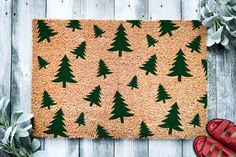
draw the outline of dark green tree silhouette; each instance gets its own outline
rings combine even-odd
[[[78,57],[83,58],[81,59],[85,59],[86,54],[85,56],[86,45],[86,41],[82,41],[84,42],[81,42],[79,46],[74,49],[72,49],[74,50],[70,52],[76,55],[76,59],[78,59]]]
[[[162,36],[168,33],[170,37],[171,35],[172,37],[172,31],[176,30],[180,27],[175,25],[177,24],[174,23],[170,20],[161,20],[159,21],[160,25],[159,28],[160,28],[159,32],[162,33],[158,36]]]
[[[181,82],[181,78],[182,76],[185,77],[192,77],[191,73],[190,75],[189,72],[190,70],[186,67],[188,66],[186,62],[185,56],[182,50],[180,49],[177,54],[175,60],[175,61],[172,65],[174,66],[169,70],[172,71],[172,72],[167,75],[170,76],[178,76],[178,81]]]
[[[93,28],[94,30],[94,34],[95,38],[99,37],[103,37],[101,36],[106,32],[104,31],[96,25],[95,24]]]
[[[180,122],[181,120],[179,116],[180,113],[179,110],[178,104],[175,102],[171,107],[171,108],[168,112],[170,113],[164,117],[166,117],[167,118],[162,121],[164,123],[158,126],[162,128],[167,128],[169,129],[168,134],[172,134],[173,130],[173,129],[177,131],[183,131],[183,129],[179,127],[183,126],[182,125]]]
[[[150,136],[153,136],[154,135],[150,130],[144,121],[142,121],[140,125],[139,139],[140,138],[146,138]]]
[[[75,123],[77,123],[79,126],[84,125],[85,125],[85,119],[84,112],[82,112],[76,120]]]
[[[206,59],[202,59],[202,66],[205,74],[206,80],[207,78],[207,60]]]
[[[171,96],[168,94],[163,85],[160,84],[158,88],[158,93],[156,98],[156,102],[164,101],[163,102],[164,104],[166,101],[166,100],[171,99]]]
[[[96,77],[98,77],[103,76],[105,80],[106,76],[106,75],[113,73],[110,71],[112,70],[110,70],[102,59],[100,59],[99,63],[98,72]]]
[[[137,76],[134,76],[127,86],[131,87],[132,91],[133,89],[134,88],[138,89],[138,87]]]
[[[57,71],[58,73],[54,76],[56,77],[58,77],[51,82],[62,82],[63,84],[63,88],[66,88],[66,84],[67,82],[72,83],[76,83],[77,81],[73,79],[74,77],[75,76],[71,73],[73,72],[70,68],[71,64],[70,66],[70,62],[66,55],[65,55],[61,61],[61,64],[59,65],[60,67]]]
[[[123,123],[124,123],[124,117],[130,117],[134,115],[135,114],[133,114],[129,112],[131,110],[126,107],[128,106],[124,101],[126,100],[124,100],[122,95],[118,92],[120,91],[116,91],[114,98],[114,102],[113,100],[114,106],[112,107],[113,109],[114,110],[110,113],[114,115],[108,119],[113,120],[119,118],[120,118],[120,122]]]
[[[38,56],[38,61],[39,69],[45,68],[46,70],[46,67],[49,63],[43,58],[40,56]]]
[[[141,28],[142,22],[141,24],[141,20],[127,20],[127,22],[131,24],[131,28],[135,27],[136,25],[137,28]]]
[[[187,44],[189,45],[185,45],[192,50],[190,51],[192,52],[196,51],[196,52],[200,53],[201,47],[201,36],[200,35],[195,38],[189,43]]]
[[[70,20],[67,26],[65,27],[70,28],[71,28],[74,33],[75,29],[77,29],[81,30],[82,29],[80,23],[80,21],[78,20]]]
[[[144,74],[148,75],[149,73],[149,72],[153,74],[153,75],[157,75],[156,72],[156,62],[157,58],[155,53],[154,55],[149,58],[148,61],[145,62],[140,68],[140,69],[145,70],[146,70],[146,73]]]
[[[55,116],[53,117],[53,121],[51,121],[49,126],[47,128],[49,129],[46,131],[44,131],[44,133],[49,134],[53,134],[55,139],[56,137],[57,139],[57,136],[65,137],[69,137],[64,133],[66,132],[64,120],[65,120],[64,118],[64,114],[61,108],[55,113]]]
[[[155,45],[157,42],[157,40],[152,37],[152,36],[148,34],[146,35],[148,46],[148,47],[155,46]]]
[[[39,20],[37,21],[38,35],[38,40],[39,38],[38,42],[40,42],[44,40],[47,40],[48,44],[51,40],[50,39],[50,37],[57,35],[55,34],[59,34],[56,32],[51,28],[50,28],[44,20]]]
[[[86,96],[87,97],[83,99],[89,102],[90,102],[90,106],[92,106],[94,104],[98,106],[101,106],[100,102],[101,103],[100,99],[101,97],[100,98],[101,90],[100,85],[96,87]]]
[[[44,90],[42,99],[41,108],[48,107],[46,108],[50,109],[50,107],[56,105],[56,104],[52,98],[51,97],[49,93],[45,90]]]
[[[120,57],[122,56],[122,52],[124,51],[127,52],[132,52],[133,50],[129,48],[130,44],[128,42],[127,35],[125,31],[126,31],[122,24],[120,24],[118,28],[116,34],[115,32],[116,37],[112,40],[115,41],[110,45],[114,47],[112,47],[109,49],[107,50],[112,51],[118,51],[118,56]]]
[[[201,24],[202,25],[201,21],[197,20],[192,20],[192,26],[193,30],[198,29],[200,29]]]
[[[201,97],[198,101],[197,99],[198,102],[203,104],[205,109],[206,109],[207,105],[207,93],[202,96],[204,97]]]
[[[200,127],[201,125],[200,121],[200,117],[199,114],[196,114],[192,120],[189,124],[193,125],[195,129],[196,126],[198,126]]]
[[[97,137],[100,138],[112,138],[112,136],[104,129],[105,128],[100,125],[97,125],[97,130],[96,128],[97,133]]]

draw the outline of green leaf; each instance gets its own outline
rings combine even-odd
[[[12,144],[14,138],[17,128],[17,126],[16,126],[11,133],[11,137],[10,142]]]
[[[8,98],[6,101],[5,98],[2,98],[0,101],[0,109],[2,113],[5,112],[7,107],[9,103],[9,102]]]
[[[45,151],[39,151],[35,152],[32,156],[33,157],[44,157],[45,155]]]
[[[212,38],[218,45],[220,43],[221,39],[222,32],[224,27],[222,25],[217,31],[210,36],[211,40]]]
[[[3,139],[2,140],[3,145],[4,144],[8,144],[11,131],[12,131],[12,126],[10,126],[6,131]]]
[[[204,19],[202,22],[202,23],[205,27],[209,27],[212,26],[218,16],[219,15],[215,15]]]
[[[223,35],[221,42],[222,45],[224,46],[228,45],[229,41],[228,37],[225,35]]]
[[[14,126],[15,124],[18,119],[23,113],[23,111],[17,111],[13,113],[11,117],[11,122]]]
[[[29,136],[29,132],[21,128],[18,128],[16,132],[16,136],[21,137],[25,137]]]
[[[24,113],[17,119],[16,124],[18,124],[28,121],[32,118],[33,118],[33,115],[29,113]]]
[[[40,145],[40,141],[39,140],[34,138],[32,142],[32,148],[33,152],[35,152],[39,149]]]

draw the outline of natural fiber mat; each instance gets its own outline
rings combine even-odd
[[[207,72],[206,49],[206,32],[199,21],[172,21],[168,20],[154,21],[146,21],[132,20],[128,21],[100,20],[60,20],[34,19],[33,24],[33,65],[32,88],[32,110],[35,116],[33,135],[37,137],[54,137],[121,138],[192,138],[198,135],[205,134],[205,127],[207,120],[207,106],[206,83]]]

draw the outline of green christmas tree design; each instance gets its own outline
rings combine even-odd
[[[160,125],[159,126],[159,127],[164,128],[168,128],[168,134],[172,134],[173,130],[180,131],[185,131],[181,128],[182,124],[180,122],[181,120],[179,116],[180,113],[179,110],[178,104],[175,102],[171,107],[171,108],[168,112],[170,113],[164,117],[166,117],[167,118],[162,121],[164,123]]]
[[[141,28],[142,22],[141,24],[141,20],[127,20],[127,22],[131,24],[131,28],[135,27],[140,28]]]
[[[98,72],[96,77],[98,77],[103,76],[105,80],[106,76],[106,75],[113,73],[110,71],[112,70],[110,70],[102,59],[100,59],[99,63]]]
[[[198,29],[200,29],[201,24],[202,25],[201,21],[197,20],[192,20],[192,26],[193,30]]]
[[[103,37],[101,36],[106,32],[104,31],[96,25],[95,24],[93,28],[94,30],[94,34],[95,38],[99,37]]]
[[[182,50],[180,49],[177,54],[175,60],[175,61],[172,65],[174,66],[169,70],[172,71],[172,72],[167,75],[170,76],[178,76],[178,81],[181,82],[183,76],[184,77],[192,77],[191,73],[190,75],[189,72],[190,70],[186,67],[188,66],[186,62],[185,56]]]
[[[66,55],[65,55],[61,61],[61,64],[59,65],[60,67],[57,71],[58,73],[54,76],[56,77],[58,77],[51,82],[62,82],[63,84],[63,88],[66,88],[66,84],[67,82],[72,83],[76,83],[77,81],[73,79],[74,77],[73,73],[72,75],[72,70],[70,68],[71,64],[70,66],[70,62]]]
[[[177,24],[175,24],[170,20],[161,20],[159,21],[160,25],[159,28],[160,28],[159,32],[162,33],[158,36],[162,36],[168,33],[170,37],[171,35],[172,37],[172,31],[176,30],[180,27],[175,25]]]
[[[41,108],[48,107],[46,108],[50,109],[50,107],[56,105],[56,104],[52,98],[51,97],[49,93],[45,90],[44,89],[43,96],[41,106]]]
[[[47,40],[48,43],[51,42],[50,37],[54,36],[59,33],[55,32],[52,28],[50,28],[44,20],[39,20],[37,21],[38,35],[38,40],[39,38],[38,42],[40,42],[44,40]]]
[[[71,28],[74,33],[75,29],[77,29],[81,30],[82,29],[80,23],[80,21],[78,20],[70,20],[67,26],[65,27],[70,28]]]
[[[98,106],[101,106],[100,102],[101,103],[100,99],[101,97],[100,98],[101,90],[100,85],[96,87],[86,96],[87,97],[83,99],[89,102],[90,102],[90,106],[92,106],[94,104]]]
[[[116,37],[112,40],[115,41],[110,45],[114,47],[112,47],[109,49],[107,50],[110,51],[118,51],[118,56],[121,57],[122,57],[122,53],[123,51],[128,52],[132,52],[133,50],[129,48],[130,44],[128,42],[127,35],[125,31],[126,31],[122,24],[120,24],[118,28],[116,34],[115,32]]]
[[[123,97],[119,92],[120,91],[116,91],[114,98],[114,102],[113,100],[114,106],[112,107],[113,111],[110,113],[114,115],[108,119],[113,120],[119,118],[120,118],[120,122],[123,123],[124,123],[124,117],[130,117],[134,115],[134,114],[129,112],[130,110],[131,109],[127,108],[128,105],[123,101],[125,101]]]
[[[153,136],[154,135],[150,130],[144,121],[142,121],[140,125],[140,129],[139,138],[146,138],[150,136]]]
[[[197,37],[193,39],[194,40],[189,43],[187,44],[189,45],[185,45],[192,50],[190,51],[192,52],[196,51],[196,52],[200,53],[201,47],[201,36],[200,35],[198,36]]]
[[[39,69],[45,68],[46,70],[46,67],[49,63],[43,58],[40,56],[38,56],[38,61]]]
[[[171,96],[168,94],[163,85],[160,84],[158,88],[158,93],[156,98],[156,102],[164,101],[163,102],[164,104],[166,101],[166,100],[171,99]]]
[[[127,86],[131,87],[132,91],[133,89],[134,88],[138,89],[138,87],[137,76],[135,75],[132,79]]]
[[[145,62],[140,68],[140,69],[145,70],[146,70],[146,73],[144,74],[148,75],[150,73],[154,75],[158,75],[156,73],[156,62],[157,58],[155,53],[154,55],[149,58],[148,61]]]
[[[81,59],[85,59],[86,54],[85,56],[86,45],[86,41],[82,41],[84,42],[81,42],[81,44],[70,52],[76,55],[76,59],[78,59],[78,57],[83,58]]]
[[[104,129],[105,128],[100,125],[97,125],[97,130],[96,128],[97,133],[97,137],[100,138],[112,138],[112,136]]]
[[[198,126],[200,127],[201,125],[200,121],[200,117],[199,114],[196,114],[192,120],[189,124],[193,125],[195,129],[196,126]]]
[[[44,133],[49,134],[53,134],[55,139],[56,137],[57,139],[57,136],[65,137],[69,137],[64,133],[66,132],[64,120],[65,120],[64,118],[64,114],[61,108],[55,113],[55,116],[53,117],[53,121],[51,121],[49,126],[47,128],[49,129],[46,131],[44,131]]]
[[[198,102],[203,104],[205,109],[206,109],[207,105],[207,93],[202,96],[204,97],[201,97],[198,101],[197,99]]]
[[[207,78],[207,60],[206,59],[202,59],[202,66],[205,74],[206,80]]]
[[[153,46],[154,47],[157,42],[157,40],[152,37],[152,36],[148,34],[146,35],[148,46],[149,47]]]
[[[76,120],[75,123],[77,123],[79,126],[84,125],[85,125],[85,119],[84,112],[82,112]]]

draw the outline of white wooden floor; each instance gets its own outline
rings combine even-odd
[[[31,48],[32,44],[31,37],[31,22],[32,18],[61,18],[112,19],[148,19],[152,20],[157,19],[200,19],[200,0],[0,0],[0,97],[7,96],[11,101],[11,111],[22,109],[30,112],[31,104]],[[47,157],[190,157],[195,156],[192,147],[192,140],[103,140],[81,139],[41,139],[42,149],[47,150]],[[209,50],[208,59],[208,91],[209,119],[217,117],[232,119],[236,123],[236,85],[235,81],[236,77],[236,48],[232,47],[229,52],[219,48],[213,48]]]

